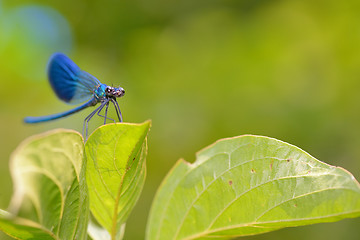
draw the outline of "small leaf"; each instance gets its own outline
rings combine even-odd
[[[333,222],[344,218],[360,216],[360,185],[349,172],[341,168],[331,166],[317,160],[299,148],[277,140],[265,137],[247,135],[219,141],[198,153],[194,164],[190,164],[182,160],[178,161],[160,186],[153,203],[148,221],[146,240],[163,239],[201,239],[214,238],[227,239],[241,236],[259,234],[282,228],[325,222]]]
[[[7,233],[10,236],[19,239],[36,239],[49,240],[53,240],[57,239],[51,232],[43,228],[39,225],[33,222],[24,220],[25,219],[18,218],[14,216],[7,212],[0,210],[0,230]]]
[[[90,210],[98,222],[110,233],[111,239],[121,239],[122,231],[121,226],[126,220],[138,199],[145,181],[146,167],[145,163],[147,148],[146,137],[150,127],[150,122],[146,122],[141,124],[130,124],[126,123],[112,124],[105,125],[99,128],[91,135],[86,143],[85,150],[88,161],[87,178],[90,200]]]
[[[14,182],[14,192],[10,207],[11,212],[18,214],[18,217],[12,217],[14,223],[18,222],[19,216],[25,217],[27,214],[36,213],[32,220],[27,222],[31,228],[35,221],[42,229],[52,233],[57,239],[85,239],[87,235],[87,226],[89,211],[85,173],[84,148],[82,137],[77,132],[65,130],[57,130],[36,136],[29,139],[19,146],[12,156],[11,163],[11,169]],[[4,229],[5,233],[11,234]],[[10,224],[11,220],[6,222]]]

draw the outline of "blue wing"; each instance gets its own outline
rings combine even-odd
[[[50,59],[48,65],[48,77],[51,85],[54,91],[59,98],[67,103],[72,104],[77,104],[93,97],[94,91],[100,83],[95,77],[90,74],[86,72],[81,70],[72,60],[65,55],[61,53],[54,53]]]

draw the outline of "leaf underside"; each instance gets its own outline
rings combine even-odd
[[[11,214],[3,211],[0,217],[0,229],[11,236],[20,239],[86,239],[89,209],[86,184],[84,175],[86,161],[83,161],[84,151],[84,145],[81,135],[76,132],[67,130],[56,130],[32,137],[22,143],[12,155],[11,164],[11,170],[14,183],[14,192],[11,203],[10,208]]]
[[[297,147],[272,138],[247,135],[238,137],[221,140],[199,152],[195,164],[190,164],[180,159],[163,181],[154,199],[148,221],[146,240],[165,239],[201,239],[216,238],[227,239],[240,236],[259,234],[283,228],[325,222],[332,222],[345,218],[356,217],[360,215],[360,185],[349,172],[341,168],[331,166],[319,161]]]

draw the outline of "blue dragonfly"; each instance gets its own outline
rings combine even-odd
[[[107,117],[108,109],[110,101],[114,105],[119,121],[122,122],[122,115],[118,103],[116,99],[125,95],[125,91],[122,87],[115,88],[102,83],[96,78],[90,74],[80,69],[72,60],[62,53],[54,53],[50,58],[48,65],[48,78],[52,88],[59,99],[69,104],[77,104],[84,102],[83,104],[70,110],[64,112],[46,116],[34,117],[27,117],[23,120],[27,123],[37,123],[49,121],[61,118],[73,114],[93,105],[101,104],[85,118],[83,128],[83,134],[86,140],[88,133],[88,123],[95,114],[104,118],[104,125],[108,119],[115,122],[115,120]],[[100,113],[105,106],[105,114],[101,115]]]

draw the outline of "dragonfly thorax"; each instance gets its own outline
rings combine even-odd
[[[121,87],[115,88],[104,84],[100,84],[98,88],[95,91],[95,97],[100,100],[106,98],[116,98],[121,97],[125,94],[125,90],[122,88]]]

